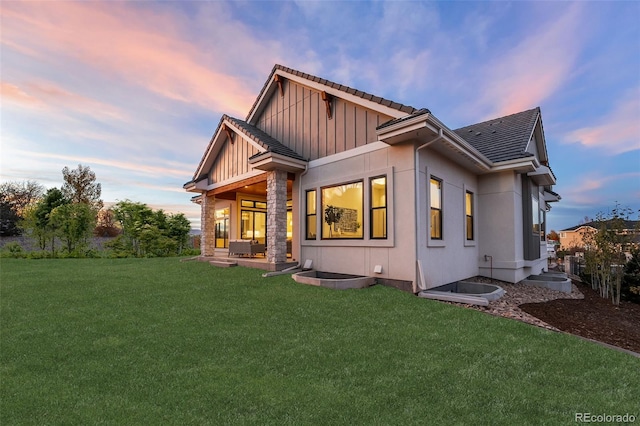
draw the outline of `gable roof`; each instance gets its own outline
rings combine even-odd
[[[245,120],[250,122],[257,109],[263,96],[273,82],[273,78],[276,73],[286,73],[327,87],[333,89],[361,98],[366,101],[372,102],[392,109],[405,114],[413,114],[417,109],[413,107],[396,102],[359,90],[322,78],[277,64],[273,68],[249,112]]]
[[[226,119],[237,127],[243,134],[257,143],[267,151],[283,155],[294,159],[305,160],[303,157],[288,147],[284,145],[260,129],[242,120],[225,115],[224,115],[222,120]]]
[[[535,156],[526,150],[540,116],[540,107],[537,108],[463,127],[453,131],[493,162],[499,162]]]
[[[294,159],[305,160],[302,156],[284,145],[261,130],[249,124],[242,120],[223,114],[216,129],[194,174],[193,179],[185,184],[185,186],[202,179],[206,177],[206,168],[211,166],[213,161],[225,139],[219,139],[218,137],[223,131],[223,125],[227,123],[232,126],[245,136],[253,143],[264,150],[263,152],[272,152],[286,156]]]

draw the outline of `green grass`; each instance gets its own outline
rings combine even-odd
[[[241,268],[216,269],[202,262],[181,262],[175,259],[2,260],[0,264],[0,375],[0,424],[324,424],[573,424],[575,412],[639,415],[640,359],[574,337],[424,299],[382,286],[362,290],[336,291],[297,284],[287,276],[262,278],[259,271]]]

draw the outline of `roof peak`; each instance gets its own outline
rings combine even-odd
[[[341,84],[319,77],[290,68],[280,64],[275,64],[270,73],[255,101],[248,113],[246,117],[248,123],[256,110],[264,94],[272,80],[274,75],[278,70],[310,81],[311,82],[318,83],[348,94],[359,97],[367,101],[379,104],[385,107],[397,110],[406,114],[411,114],[418,110],[417,108],[387,99]]]
[[[515,116],[523,114],[530,113],[534,111],[539,114],[541,113],[541,109],[539,106],[534,108],[498,117],[475,123],[453,130],[456,131],[470,127],[487,124],[492,126],[496,122],[506,119],[512,118]]]

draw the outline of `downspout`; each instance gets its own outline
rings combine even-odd
[[[430,141],[425,143],[417,148],[414,155],[415,163],[415,201],[416,199],[415,207],[415,226],[416,232],[419,228],[419,217],[418,213],[421,205],[420,200],[420,192],[419,187],[420,181],[419,158],[419,151],[444,138],[442,128],[440,128],[437,137]],[[415,242],[415,257],[418,268],[419,279],[415,286],[418,286],[420,291],[427,289],[422,267],[419,257],[418,241]],[[415,287],[414,285],[414,290],[418,290]],[[414,291],[414,293],[418,293],[418,291]],[[418,235],[417,231],[415,235]]]
[[[298,204],[299,202],[298,211],[299,215],[298,220],[298,224],[302,223],[301,219],[302,211],[301,207],[303,202],[302,199],[302,178],[308,173],[309,169],[308,164],[308,160],[305,164],[305,169],[299,176],[299,184],[298,193],[299,191]],[[301,240],[302,242],[301,226],[297,226],[298,230],[298,247],[300,252],[298,257],[301,257]],[[305,202],[306,204],[306,199]]]

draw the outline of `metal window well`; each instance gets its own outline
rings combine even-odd
[[[430,299],[470,304],[487,306],[489,302],[497,300],[505,294],[505,290],[499,286],[493,284],[481,283],[466,281],[458,281],[419,292],[418,297]]]
[[[326,287],[328,288],[341,290],[346,289],[356,289],[365,288],[375,284],[377,279],[374,277],[325,272],[312,270],[313,271],[306,271],[293,274],[292,277],[296,282],[311,285]]]
[[[558,291],[561,291],[566,293],[570,293],[572,289],[572,284],[571,279],[567,278],[566,274],[548,273],[549,272],[538,275],[532,275],[521,281],[521,284],[530,285],[547,288]]]

